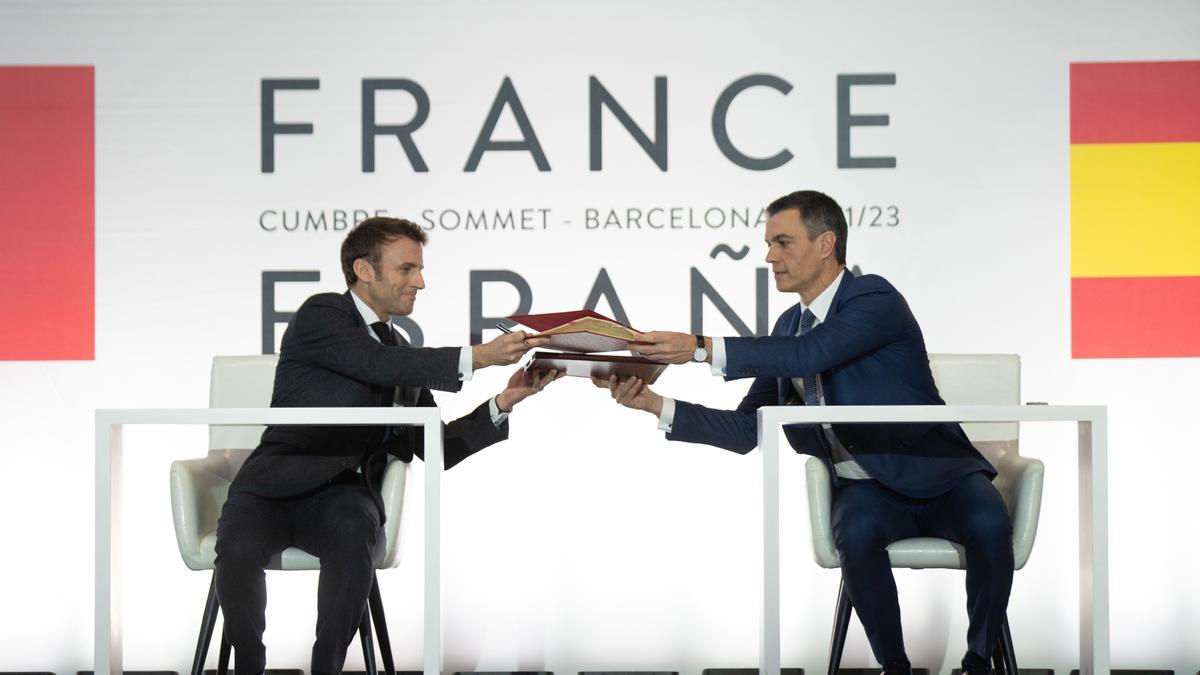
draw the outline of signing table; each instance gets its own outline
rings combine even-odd
[[[1080,675],[1110,675],[1107,533],[1107,408],[1103,406],[1012,405],[992,406],[951,405],[944,406],[771,406],[758,409],[758,446],[762,451],[763,530],[764,554],[760,670],[763,675],[780,675],[780,561],[779,476],[781,427],[786,424],[928,422],[1074,422],[1078,425],[1079,564]]]
[[[424,429],[424,456],[427,467],[441,467],[443,454],[440,410],[436,408],[340,408],[294,408],[120,409],[96,411],[95,568],[96,577],[94,670],[97,675],[117,675],[122,672],[121,617],[121,487],[123,452],[122,432],[125,425],[259,425],[268,424],[307,425],[421,425]],[[439,675],[441,671],[440,556],[440,470],[425,470],[425,536],[424,671],[426,675]]]
[[[780,675],[779,442],[782,425],[800,423],[973,422],[1076,422],[1078,426],[1080,667],[1081,675],[1110,675],[1109,650],[1106,476],[1106,408],[1102,406],[813,406],[765,407],[758,410],[758,444],[762,451],[764,554],[760,672],[764,675]],[[426,466],[442,466],[441,412],[436,408],[317,408],[122,410],[96,410],[96,540],[95,674],[116,675],[122,672],[120,589],[122,428],[129,424],[158,425],[192,424],[209,425],[420,425],[424,427],[424,451]],[[440,471],[426,470],[425,475],[425,554],[424,675],[441,674],[440,555]]]

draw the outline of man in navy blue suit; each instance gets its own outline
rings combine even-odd
[[[757,445],[756,409],[772,405],[944,405],[933,381],[922,331],[900,292],[876,274],[857,276],[845,267],[847,227],[841,207],[826,194],[801,190],[770,203],[765,235],[767,253],[778,291],[798,293],[800,301],[782,314],[768,337],[715,338],[670,332],[646,332],[640,352],[649,358],[671,363],[703,362],[728,380],[754,377],[750,390],[736,410],[719,410],[659,396],[638,379],[595,381],[608,387],[617,403],[654,414],[670,440],[715,445],[744,455]],[[784,430],[795,451],[824,459],[833,477],[832,527],[841,556],[843,580],[876,657],[888,675],[912,672],[903,644],[899,603],[885,546],[897,540],[921,536],[941,537],[961,543],[965,549],[969,624],[963,670],[985,674],[1006,612],[1013,571],[1010,516],[992,481],[996,471],[971,444],[958,424],[915,424],[793,425]]]

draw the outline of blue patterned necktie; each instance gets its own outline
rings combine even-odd
[[[821,405],[818,388],[819,373],[815,373],[810,376],[802,378],[804,385],[804,397],[806,406],[816,406]],[[801,317],[799,335],[803,336],[812,330],[816,321],[816,317],[811,310],[805,309]],[[826,435],[826,430],[823,425],[817,425],[815,431],[821,446],[829,456],[833,457],[832,445]]]
[[[805,404],[809,406],[815,406],[820,405],[816,382],[818,375],[816,374],[808,377],[802,378],[804,382],[804,392]],[[811,310],[805,309],[801,318],[799,335],[803,336],[812,330],[817,319]]]

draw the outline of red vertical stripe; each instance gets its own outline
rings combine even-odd
[[[1200,61],[1178,61],[1172,62],[1093,63],[1073,63],[1070,68],[1071,143],[1117,143],[1200,142]]]
[[[94,73],[93,67],[53,67],[0,67],[0,312],[5,330],[0,331],[0,360],[89,360],[94,358]]]
[[[1072,278],[1072,357],[1080,358],[1200,357],[1200,277],[1128,277],[1124,278]]]

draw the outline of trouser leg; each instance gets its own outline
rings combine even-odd
[[[952,490],[934,501],[920,516],[921,529],[929,534],[961,543],[965,549],[967,605],[969,621],[967,640],[969,650],[986,659],[990,658],[1005,618],[1013,576],[1012,524],[1010,516],[1001,496],[984,474],[974,473],[966,477]]]
[[[832,528],[842,561],[842,576],[854,609],[863,626],[876,659],[881,665],[905,657],[900,611],[895,582],[886,550],[887,545],[900,539],[916,536],[916,525],[910,514],[891,492],[874,481],[843,481],[835,491],[832,508]]]
[[[286,507],[280,502],[244,492],[229,495],[218,522],[215,569],[216,588],[224,618],[225,632],[235,651],[235,672],[239,675],[252,675],[265,669],[265,648],[261,639],[265,628],[266,586],[264,570],[271,557],[287,547],[290,536],[289,518]]]
[[[334,484],[305,501],[297,518],[294,544],[320,558],[321,568],[318,586],[318,615],[311,667],[311,673],[339,673],[344,663],[347,649],[358,629],[371,587],[375,566],[383,552],[384,536],[377,507],[366,487],[356,483]]]

